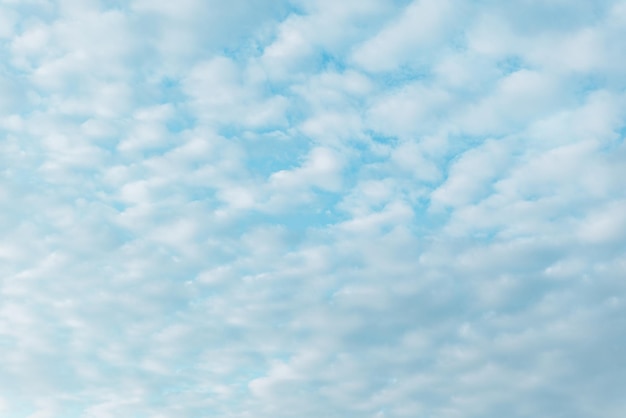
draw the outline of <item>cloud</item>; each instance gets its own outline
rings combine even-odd
[[[418,63],[428,55],[430,49],[439,45],[454,28],[455,18],[462,11],[459,2],[449,1],[437,1],[423,0],[411,2],[402,12],[400,16],[378,33],[356,49],[352,58],[357,64],[370,71],[390,71],[404,65]]]
[[[377,1],[167,1],[33,0],[0,4],[0,359],[0,412],[7,417],[379,417],[622,417],[625,406],[620,390],[624,377],[626,238],[624,62],[624,2],[617,1],[535,2]]]

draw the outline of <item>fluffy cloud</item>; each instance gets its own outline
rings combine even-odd
[[[0,413],[8,418],[79,417],[465,417],[621,417],[626,407],[620,389],[626,373],[622,352],[626,330],[626,194],[621,181],[626,175],[624,45],[625,4],[620,1],[528,1],[463,3],[456,1],[176,1],[31,1],[0,1]]]

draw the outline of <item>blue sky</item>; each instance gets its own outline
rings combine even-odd
[[[0,9],[0,416],[8,418],[203,418],[492,418],[511,417],[623,418],[625,413],[626,345],[626,1],[608,0],[501,1],[421,0],[1,0]]]

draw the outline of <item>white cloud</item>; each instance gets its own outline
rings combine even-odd
[[[441,43],[454,27],[455,19],[461,12],[462,4],[449,0],[440,1],[422,0],[415,0],[405,8],[402,14],[389,25],[354,51],[352,59],[359,65],[370,71],[388,71],[393,70],[403,65],[411,64],[425,60],[424,54],[428,56],[431,48],[441,45]]]
[[[193,99],[192,104],[196,117],[203,122],[212,125],[233,125],[252,128],[264,129],[282,127],[286,124],[285,114],[288,102],[285,98],[277,94],[272,97],[264,98],[262,85],[256,83],[250,74],[243,72],[234,61],[225,57],[219,57],[196,66],[190,73],[184,84],[184,90]]]
[[[510,146],[504,142],[489,141],[479,147],[473,148],[462,155],[452,165],[448,171],[449,175],[445,182],[431,194],[431,200],[434,207],[443,205],[458,206],[479,200],[482,195],[488,193],[495,179],[501,177],[508,164],[510,156],[506,154]]]

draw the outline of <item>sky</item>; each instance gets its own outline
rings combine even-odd
[[[0,415],[4,418],[536,418],[623,418],[626,413],[626,141],[626,0],[0,0]]]

